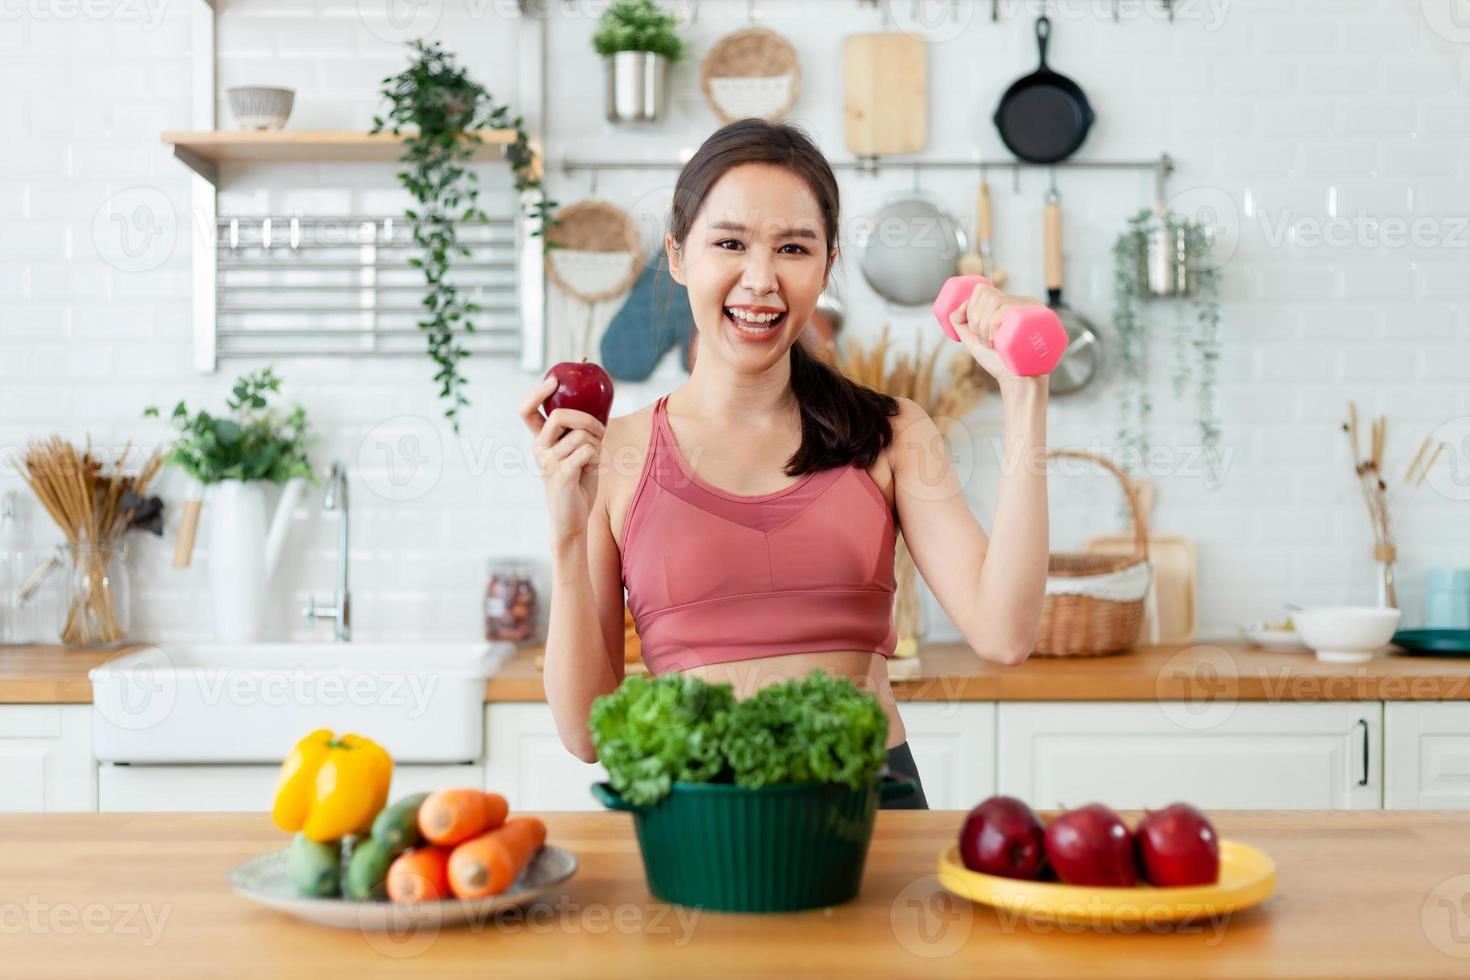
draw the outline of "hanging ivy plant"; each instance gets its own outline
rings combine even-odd
[[[1124,382],[1120,397],[1119,451],[1141,465],[1151,448],[1149,429],[1153,406],[1147,383],[1149,375],[1149,324],[1143,313],[1143,301],[1150,297],[1145,261],[1150,237],[1163,231],[1168,242],[1181,235],[1195,276],[1195,288],[1188,307],[1177,303],[1174,328],[1173,393],[1179,399],[1187,398],[1193,386],[1197,426],[1209,484],[1219,483],[1219,441],[1221,433],[1215,389],[1219,356],[1219,329],[1218,270],[1204,266],[1202,260],[1213,242],[1208,227],[1171,212],[1160,215],[1145,209],[1129,219],[1126,230],[1114,241],[1114,322],[1119,344],[1119,370]]]
[[[456,331],[473,332],[478,305],[462,297],[447,275],[456,260],[470,255],[472,249],[458,242],[456,223],[490,220],[478,205],[478,174],[467,164],[482,140],[481,130],[513,130],[515,139],[504,148],[519,195],[531,194],[525,207],[546,250],[555,246],[544,233],[555,224],[551,214],[557,203],[545,198],[537,161],[521,118],[491,96],[439,43],[411,42],[412,62],[402,73],[384,78],[382,94],[391,104],[386,116],[375,117],[371,133],[388,132],[404,136],[404,169],[396,175],[418,205],[404,210],[419,252],[408,261],[423,272],[426,289],[422,302],[425,312],[418,325],[427,335],[429,355],[439,368],[433,379],[440,385],[439,397],[449,403],[443,412],[458,433],[460,408],[468,404],[458,363],[470,353],[461,344]]]

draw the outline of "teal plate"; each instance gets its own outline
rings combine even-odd
[[[1391,642],[1408,653],[1418,655],[1455,656],[1470,656],[1470,630],[1452,629],[1418,629],[1414,630],[1400,630],[1393,635]]]

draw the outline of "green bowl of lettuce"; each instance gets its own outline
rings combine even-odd
[[[914,781],[885,775],[888,719],[875,698],[848,681],[815,669],[809,676],[766,687],[738,702],[728,684],[713,685],[684,675],[628,676],[617,691],[595,700],[589,719],[593,740],[610,780],[592,785],[592,794],[608,808],[632,812],[650,892],[661,901],[729,912],[784,912],[839,904],[857,895],[878,802],[914,792]]]

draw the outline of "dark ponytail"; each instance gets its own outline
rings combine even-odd
[[[890,418],[900,412],[897,399],[851,380],[806,349],[799,337],[790,347],[790,382],[802,416],[802,444],[787,462],[784,473],[793,477],[848,464],[867,469],[893,440]],[[710,136],[682,169],[675,186],[669,233],[682,246],[708,192],[726,171],[741,164],[758,163],[784,167],[805,180],[821,208],[828,246],[836,249],[839,206],[838,184],[829,164],[810,138],[796,126],[749,117],[727,124]]]

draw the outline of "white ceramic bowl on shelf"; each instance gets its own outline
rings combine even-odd
[[[1402,618],[1400,609],[1371,606],[1325,606],[1293,611],[1292,621],[1302,641],[1314,651],[1320,661],[1335,663],[1356,663],[1370,660],[1389,643]]]
[[[227,92],[232,114],[239,128],[246,131],[261,130],[279,130],[284,128],[294,105],[294,89],[256,86],[231,87]]]

